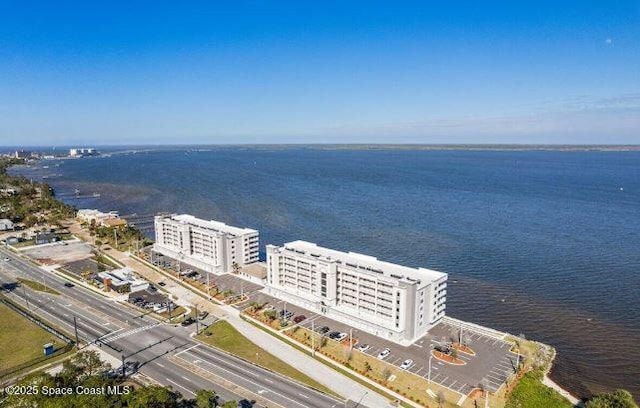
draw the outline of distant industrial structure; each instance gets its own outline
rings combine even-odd
[[[94,156],[98,154],[98,151],[94,148],[71,148],[69,151],[69,157],[73,157]]]
[[[22,150],[17,150],[15,151],[13,156],[17,159],[22,159],[31,158],[32,156],[32,152],[30,151],[25,150],[21,149]]]
[[[403,344],[410,344],[424,335],[445,316],[447,274],[423,268],[412,268],[378,260],[374,257],[351,252],[347,253],[321,247],[313,243],[302,241],[293,241],[281,246],[267,245],[267,292],[274,296],[378,336]]]
[[[154,221],[156,242],[153,249],[158,252],[214,274],[228,273],[259,260],[259,232],[253,229],[233,227],[219,221],[199,219],[190,215],[174,215],[165,216],[156,216]]]

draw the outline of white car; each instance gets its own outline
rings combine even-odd
[[[347,338],[349,334],[342,332],[336,337],[336,340],[340,342]]]
[[[380,352],[377,357],[378,359],[382,360],[389,356],[391,352],[392,351],[388,348],[386,348]]]
[[[358,351],[365,352],[371,348],[371,346],[367,344],[361,344],[363,345],[359,345],[356,347]]]
[[[403,362],[400,366],[400,369],[406,370],[412,366],[413,365],[413,361],[412,359],[408,359],[404,361]]]
[[[5,262],[9,262],[10,260],[10,258],[6,257],[4,259]]]

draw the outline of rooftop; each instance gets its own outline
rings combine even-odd
[[[435,281],[447,276],[446,273],[441,272],[424,268],[413,268],[379,260],[375,257],[353,252],[345,252],[321,247],[314,243],[300,240],[284,243],[284,248],[302,254],[331,262],[343,263],[351,267],[356,268],[363,272],[373,275],[382,275],[396,280],[400,280],[411,283],[427,283]]]
[[[248,228],[242,228],[231,226],[219,221],[211,220],[203,220],[187,214],[182,214],[180,215],[171,215],[171,219],[214,231],[229,234],[236,236],[239,236],[247,234],[256,233],[259,231]]]

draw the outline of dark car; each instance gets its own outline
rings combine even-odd
[[[183,326],[188,326],[194,323],[195,323],[195,319],[191,317],[187,317],[189,318],[184,319],[181,324]]]
[[[167,284],[164,282],[159,282],[158,285],[162,287],[163,287]]]
[[[329,332],[330,328],[327,326],[323,326],[316,330],[320,333],[323,334],[324,334],[328,332]]]
[[[302,315],[298,315],[293,319],[294,323],[298,324],[306,319],[306,316]]]
[[[65,285],[64,286],[68,288],[71,288],[75,286],[73,283],[67,282],[63,284]]]
[[[329,333],[328,332],[327,337],[328,337],[332,339],[335,339],[339,337],[340,333],[336,331],[333,331]]]

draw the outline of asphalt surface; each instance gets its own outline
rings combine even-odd
[[[168,385],[188,398],[193,397],[198,389],[212,389],[224,400],[237,400],[248,406],[261,407],[258,403],[250,406],[251,392],[269,401],[285,407],[343,407],[345,402],[223,352],[194,341],[190,336],[195,329],[194,325],[186,327],[168,325],[147,316],[142,316],[141,312],[77,285],[71,288],[64,286],[65,280],[36,266],[4,248],[0,248],[0,258],[9,257],[10,261],[1,260],[0,275],[0,285],[10,288],[18,276],[41,282],[61,293],[61,295],[52,295],[31,290],[24,285],[9,292],[9,296],[23,305],[28,301],[31,311],[65,330],[70,334],[74,333],[73,321],[76,316],[79,337],[89,343],[98,341],[105,352],[119,359],[124,355],[127,360],[138,361],[141,365],[140,372],[164,385]],[[208,379],[213,374],[225,380],[226,389]],[[362,407],[355,402],[349,401],[347,406]]]

